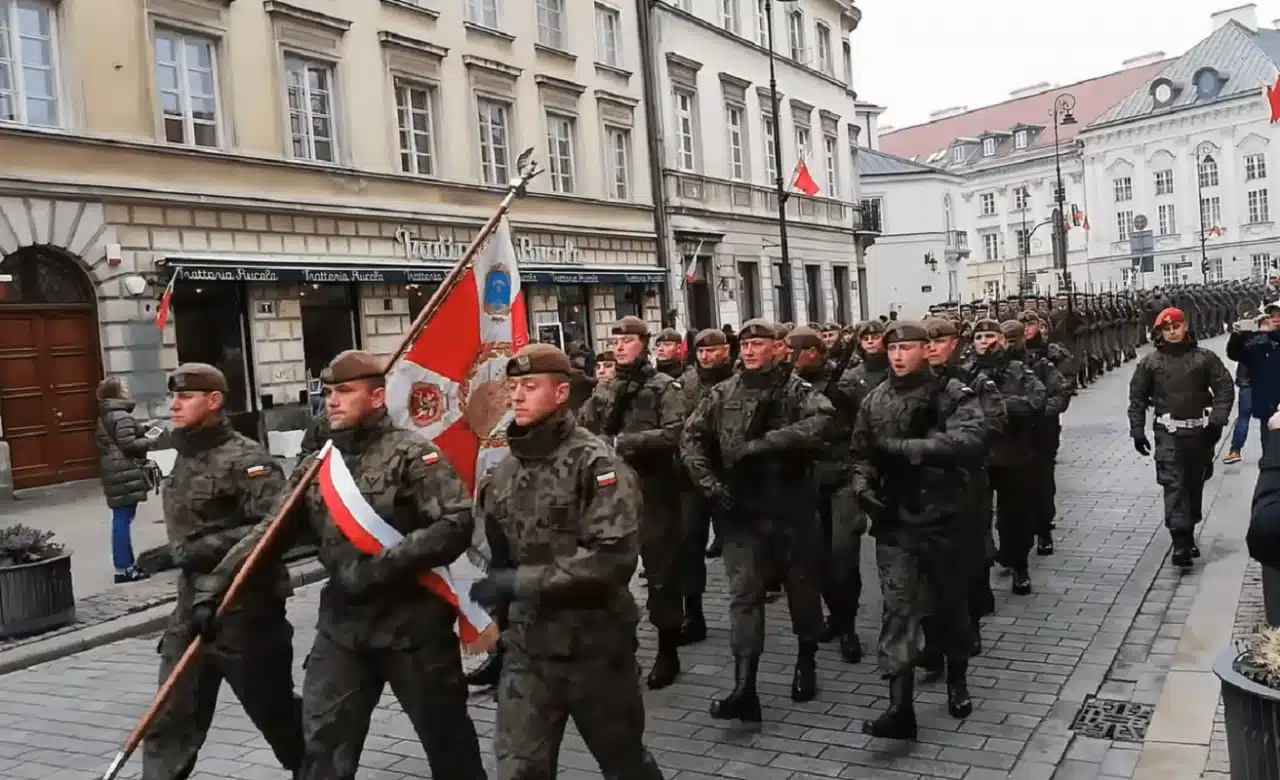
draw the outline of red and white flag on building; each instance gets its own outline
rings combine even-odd
[[[811,175],[807,167],[805,160],[801,157],[797,162],[792,184],[792,188],[807,196],[812,197],[818,194],[820,190],[818,185]]]
[[[162,331],[164,330],[170,310],[172,297],[176,281],[179,271],[175,271],[163,293],[160,303],[157,310],[156,321],[157,328]]]

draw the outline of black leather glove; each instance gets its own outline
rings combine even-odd
[[[510,568],[503,569],[491,569],[484,578],[473,583],[470,589],[470,597],[478,604],[488,610],[492,610],[502,602],[513,597],[515,593],[516,577],[516,569]]]
[[[1151,445],[1145,435],[1140,434],[1133,437],[1133,441],[1134,447],[1137,453],[1145,457],[1151,455]]]
[[[713,511],[722,515],[726,515],[732,512],[734,503],[732,495],[728,489],[722,485],[717,485],[712,489],[708,495],[708,500],[711,505]]]
[[[1215,443],[1221,439],[1225,427],[1215,422],[1209,422],[1206,426],[1206,432],[1210,440]]]
[[[209,645],[216,641],[217,633],[217,626],[216,605],[208,602],[202,602],[193,606],[190,619],[190,631],[192,635],[199,636],[204,644]]]

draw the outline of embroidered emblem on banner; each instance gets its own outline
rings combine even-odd
[[[499,263],[494,265],[486,274],[483,283],[483,309],[486,314],[497,319],[504,319],[509,315],[511,306],[511,279],[507,267]]]
[[[415,426],[422,428],[427,427],[442,419],[445,411],[446,401],[440,388],[436,385],[424,382],[414,383],[410,391],[408,404],[409,418]]]

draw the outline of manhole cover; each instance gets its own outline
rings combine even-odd
[[[1091,696],[1085,701],[1073,721],[1071,729],[1081,735],[1096,738],[1127,742],[1142,743],[1154,712],[1154,706],[1130,702],[1101,699]]]

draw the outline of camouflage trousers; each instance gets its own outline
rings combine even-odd
[[[765,578],[771,574],[781,580],[786,594],[794,633],[801,642],[819,642],[824,630],[820,587],[822,538],[818,520],[811,506],[808,511],[798,510],[794,517],[780,518],[762,528],[757,515],[741,511],[720,524],[724,533],[723,560],[729,582],[731,645],[734,655],[759,655],[763,652],[765,619]]]
[[[823,537],[821,580],[821,594],[829,612],[831,625],[840,633],[854,629],[862,589],[861,572],[861,542],[867,528],[866,516],[857,509],[849,486],[838,490],[819,492],[819,515]]]
[[[996,516],[996,527],[999,537],[998,562],[1009,569],[1025,573],[1029,566],[1029,555],[1034,543],[1036,529],[1034,517],[1035,497],[1035,460],[1030,458],[1026,464],[1018,467],[993,466],[988,469],[989,484],[995,496]]]
[[[212,722],[222,681],[226,681],[285,769],[293,771],[303,763],[303,734],[300,702],[294,691],[292,671],[292,630],[281,604],[261,614],[233,613],[220,624],[221,633],[214,645],[200,652],[180,679],[143,743],[142,780],[185,780],[192,772]],[[164,683],[191,641],[187,628],[171,625],[160,640],[159,684]]]
[[[1157,482],[1164,490],[1165,525],[1174,535],[1194,533],[1194,526],[1203,519],[1203,502],[1204,486],[1212,472],[1215,442],[1202,430],[1190,430],[1172,434],[1157,427],[1154,432],[1154,454]]]
[[[645,712],[633,649],[606,654],[564,660],[535,659],[515,650],[506,654],[499,684],[494,744],[498,780],[553,780],[557,776],[558,754],[568,720],[572,719],[583,741],[596,760],[604,780],[662,780],[663,773],[643,743]],[[451,778],[434,772],[433,777]]]
[[[679,631],[683,618],[683,604],[682,563],[687,542],[684,508],[681,504],[679,491],[668,481],[659,485],[652,481],[645,481],[640,533],[642,560],[646,577],[648,618],[651,624],[658,630]]]
[[[682,593],[686,598],[699,597],[704,593],[706,581],[706,559],[705,554],[710,538],[710,533],[713,525],[712,510],[708,503],[695,488],[689,488],[681,491],[681,509],[684,516],[684,524],[685,538],[682,546],[680,567]]]
[[[373,713],[388,683],[403,711],[409,719],[424,749],[433,777],[466,780],[485,780],[475,728],[467,711],[468,688],[464,680],[457,638],[451,632],[426,646],[405,650],[345,647],[319,631],[305,663],[306,672],[303,687],[303,720],[306,742],[305,756],[298,780],[353,780],[358,772],[360,757]]]
[[[1039,423],[1033,435],[1034,462],[1031,466],[1032,476],[1031,495],[1030,499],[1032,523],[1032,531],[1037,535],[1048,534],[1056,513],[1056,460],[1061,438],[1061,424],[1057,417],[1047,418]]]
[[[973,629],[968,608],[971,567],[956,552],[963,543],[941,538],[919,539],[904,538],[896,541],[876,540],[877,565],[883,600],[881,628],[878,645],[878,660],[881,673],[890,676],[900,675],[913,669],[920,655],[924,639],[923,618],[932,615],[931,643],[944,658],[951,661],[965,661],[970,657],[973,643]],[[967,533],[969,529],[958,529],[958,533]]]

